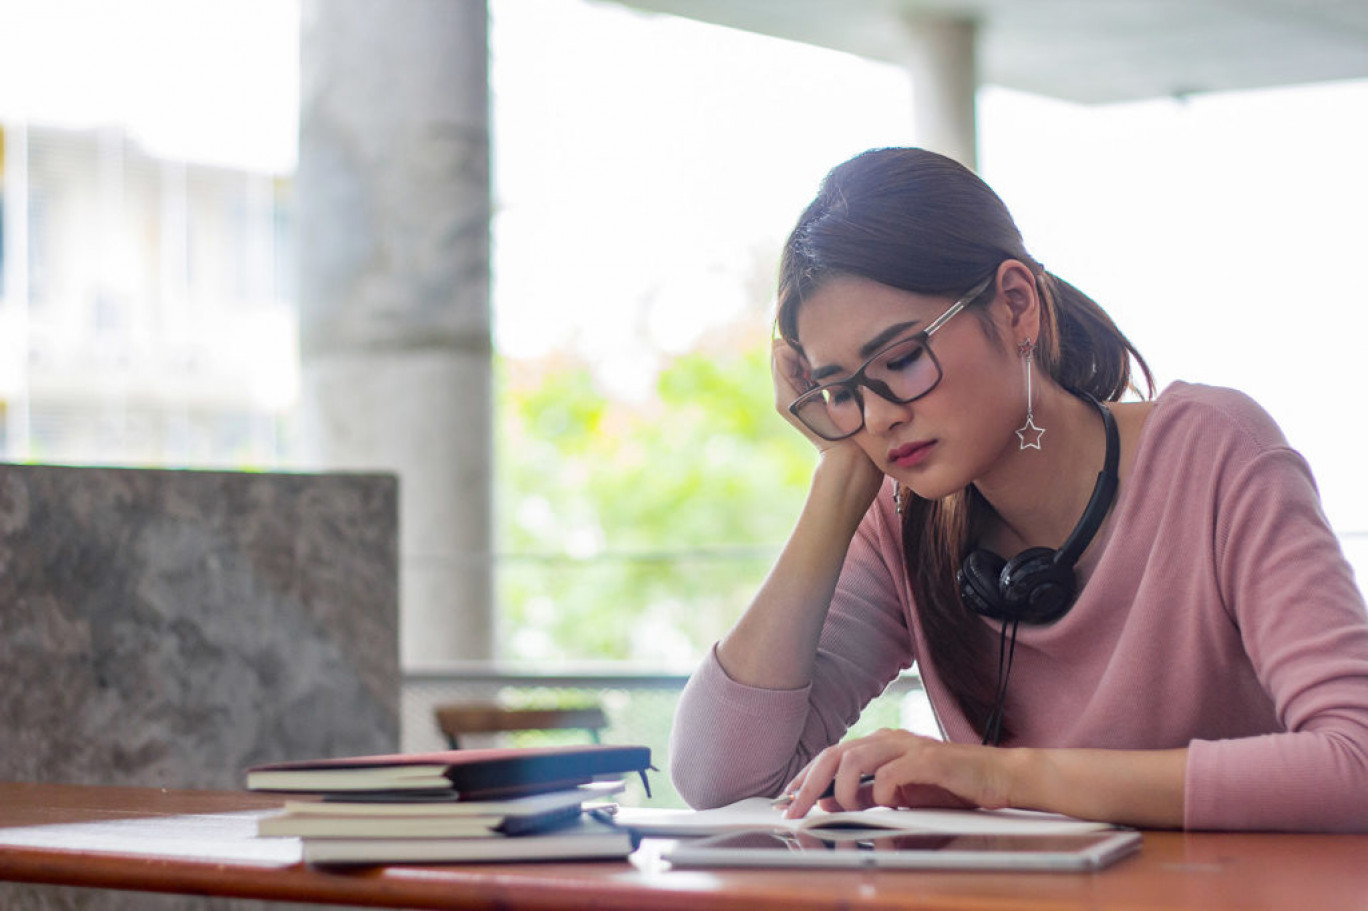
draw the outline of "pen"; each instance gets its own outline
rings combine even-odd
[[[773,809],[785,809],[791,805],[796,797],[796,791],[790,791],[775,799],[772,803]],[[835,781],[833,780],[816,799],[820,800],[830,798],[834,796]],[[874,774],[863,774],[860,779],[860,785],[871,784],[874,780]]]

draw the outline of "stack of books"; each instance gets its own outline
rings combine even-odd
[[[292,794],[280,812],[260,818],[258,835],[302,838],[303,859],[310,864],[357,864],[610,858],[623,858],[636,847],[631,831],[613,824],[603,805],[626,786],[622,776],[650,769],[649,747],[590,744],[586,746],[479,749],[285,762],[255,766],[247,771],[247,789]]]

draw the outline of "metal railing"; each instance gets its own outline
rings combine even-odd
[[[610,726],[601,734],[604,742],[649,745],[658,773],[651,775],[652,792],[649,800],[638,782],[632,782],[622,802],[630,805],[683,806],[668,779],[668,742],[675,706],[689,674],[610,667],[591,667],[544,672],[507,668],[489,664],[462,662],[405,671],[402,692],[402,750],[410,752],[444,749],[445,743],[434,718],[434,707],[445,702],[492,702],[518,708],[573,707],[594,704],[603,707]],[[906,727],[925,730],[929,716],[920,679],[913,672],[899,677],[866,710],[851,735],[869,732],[881,727]],[[472,737],[467,745],[472,747],[497,744],[528,745],[589,741],[588,734],[576,730],[493,735],[483,740]]]

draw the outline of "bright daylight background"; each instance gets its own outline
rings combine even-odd
[[[748,449],[720,447],[696,412],[705,401],[715,421],[775,427],[763,365],[771,278],[780,241],[827,168],[868,146],[917,143],[910,125],[913,87],[899,69],[820,49],[581,0],[490,0],[496,214],[494,300],[500,368],[500,545],[515,578],[501,585],[504,655],[529,660],[631,655],[664,666],[689,667],[759,577],[800,502],[806,453],[788,436],[779,444],[801,467],[772,492],[757,479],[724,492],[711,474],[659,506],[648,498],[685,469],[666,459],[647,462],[613,498],[639,496],[667,527],[661,540],[722,565],[742,554],[745,577],[686,635],[679,628],[691,606],[667,594],[646,605],[607,605],[632,632],[612,646],[573,639],[551,577],[525,591],[516,577],[557,567],[586,575],[660,545],[638,530],[615,535],[593,503],[558,500],[606,458],[592,447],[625,425],[652,434],[650,446],[684,448],[683,458],[734,468],[756,458]],[[1363,573],[1368,570],[1368,488],[1361,471],[1368,434],[1361,414],[1368,294],[1358,272],[1368,240],[1368,80],[1087,108],[989,87],[981,92],[981,172],[1012,208],[1035,256],[1107,307],[1150,360],[1161,386],[1176,378],[1240,387],[1267,407],[1314,466],[1331,519]],[[8,0],[0,8],[0,119],[87,128],[119,121],[151,154],[289,176],[295,160],[298,6],[281,0]],[[745,364],[744,381],[728,386],[707,364]],[[732,535],[728,510],[772,514]],[[614,456],[657,449],[618,441]]]
[[[768,261],[826,169],[868,146],[917,143],[910,125],[912,88],[898,68],[775,39],[571,0],[494,0],[492,5],[498,202],[496,311],[500,349],[515,358],[571,346],[594,356],[603,384],[622,396],[642,395],[658,357],[691,345],[709,329],[763,303],[746,294],[754,258]],[[1032,251],[1051,269],[1094,295],[1138,344],[1163,384],[1177,378],[1236,386],[1264,403],[1314,463],[1332,521],[1343,530],[1368,529],[1368,488],[1359,470],[1368,435],[1359,417],[1368,329],[1368,291],[1354,276],[1368,242],[1368,80],[1096,107],[1081,106],[993,88],[981,91],[980,171],[1011,207]]]
[[[650,396],[652,376],[673,353],[706,342],[709,328],[765,312],[777,247],[827,168],[868,146],[917,143],[910,124],[913,86],[898,68],[811,47],[674,19],[637,15],[614,6],[561,0],[495,1],[492,6],[498,199],[496,301],[498,347],[513,359],[572,347],[590,359],[600,388],[628,401]],[[1368,568],[1368,491],[1360,468],[1368,434],[1360,420],[1368,294],[1353,273],[1368,240],[1368,81],[1086,107],[989,87],[980,93],[980,171],[1007,201],[1036,257],[1102,302],[1147,357],[1160,388],[1177,378],[1242,388],[1266,406],[1313,465],[1331,518],[1364,579]],[[637,647],[672,663],[691,664],[707,632],[678,643],[646,610]],[[549,609],[540,623],[527,623],[521,641],[527,655],[552,654],[531,632],[553,621]],[[773,504],[786,523],[797,508],[797,495]],[[688,417],[664,407],[655,418],[666,427]],[[732,604],[709,616],[717,632]],[[755,407],[768,408],[766,387]]]

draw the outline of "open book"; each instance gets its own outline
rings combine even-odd
[[[786,819],[783,810],[774,808],[770,798],[747,798],[722,808],[698,811],[665,809],[621,808],[615,821],[644,837],[679,837],[700,836],[747,830],[766,830],[879,829],[893,831],[953,835],[977,835],[1078,834],[1112,829],[1111,824],[1081,820],[1055,814],[1016,810],[898,809],[880,807],[856,811],[828,812],[816,807],[803,818]]]

